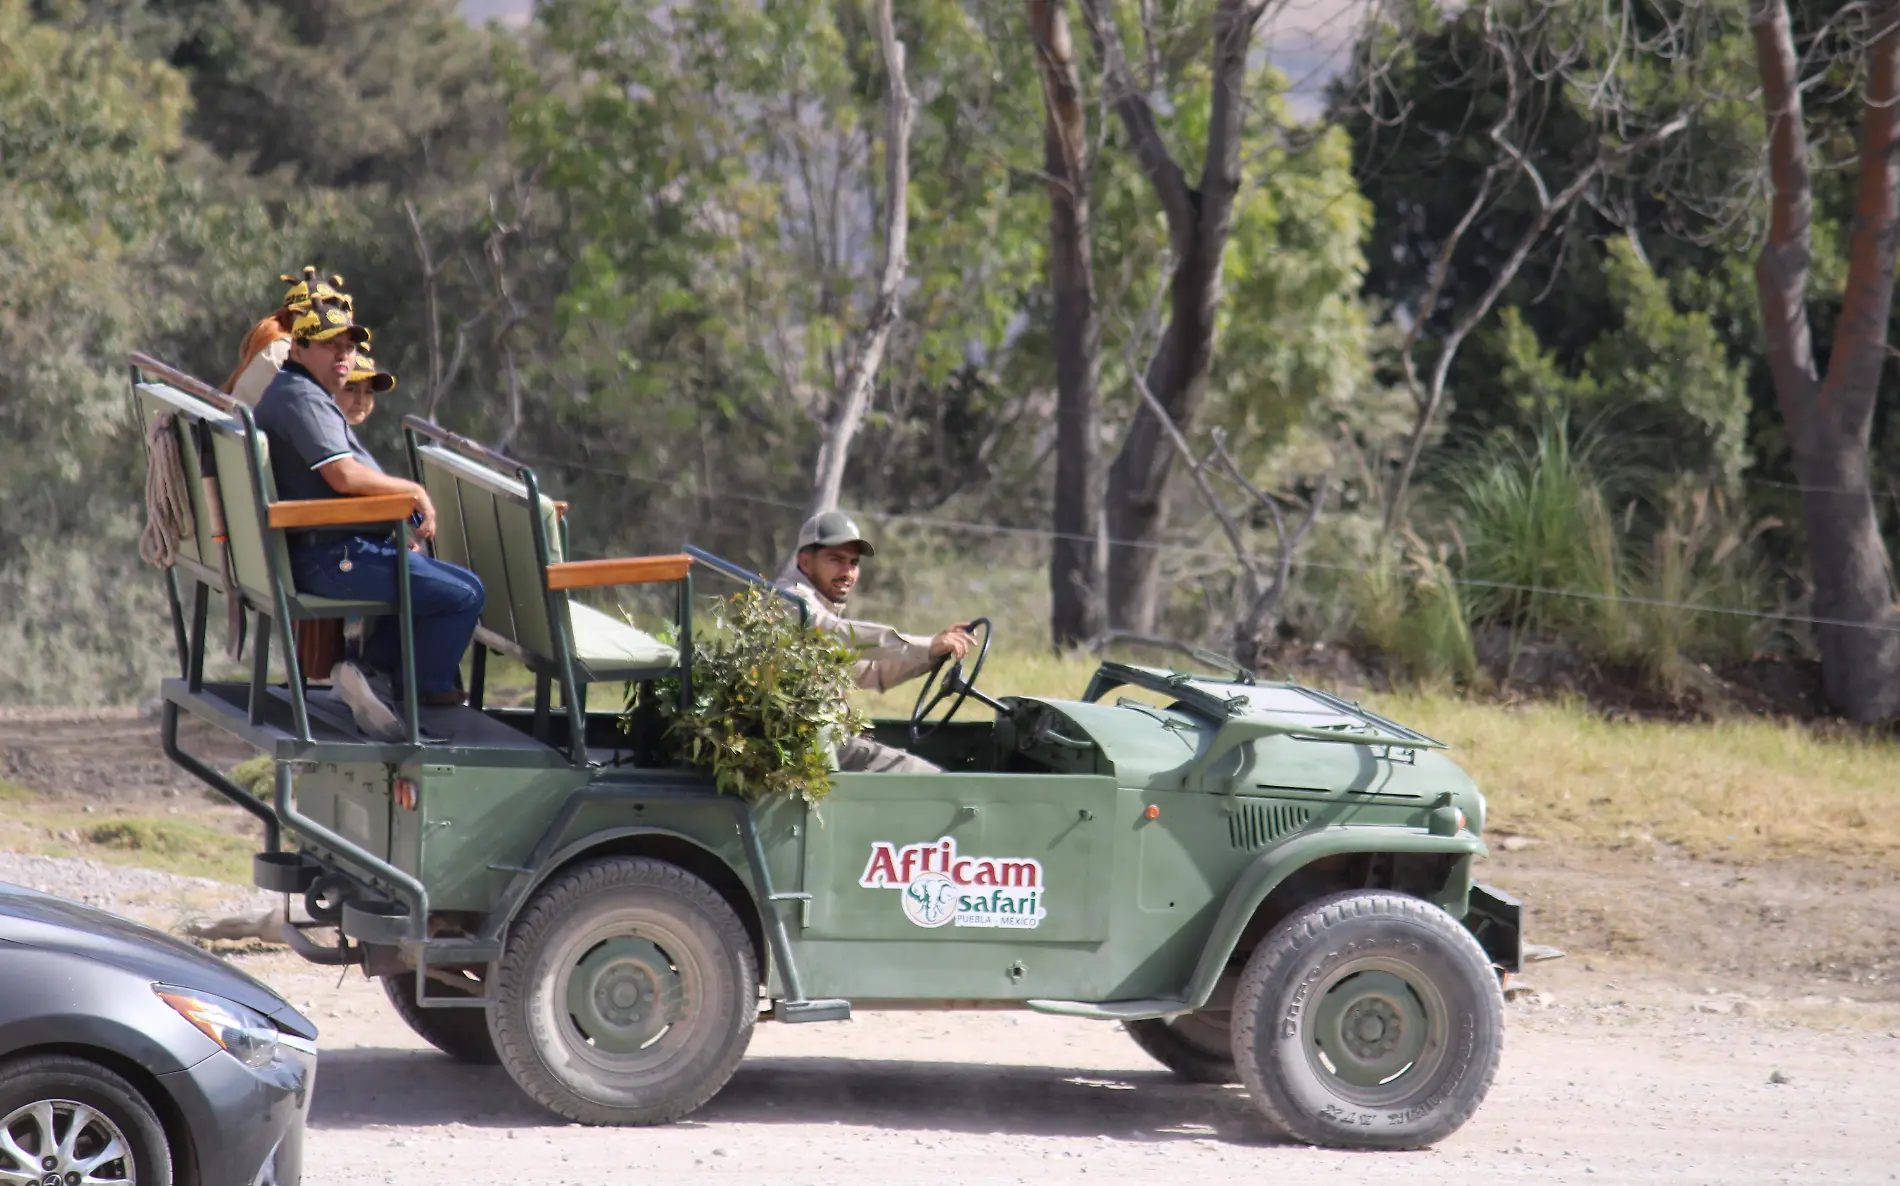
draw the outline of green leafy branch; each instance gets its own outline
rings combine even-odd
[[[755,800],[776,794],[791,794],[815,803],[830,791],[833,745],[864,730],[868,721],[851,703],[856,651],[831,635],[803,625],[784,600],[765,589],[751,589],[724,602],[714,629],[695,643],[692,709],[682,713],[675,696],[659,696],[671,738],[691,765],[712,771],[719,791]]]

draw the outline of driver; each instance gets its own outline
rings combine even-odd
[[[801,526],[795,557],[776,584],[804,603],[812,626],[840,636],[860,650],[853,677],[858,687],[881,692],[927,673],[946,655],[961,661],[974,643],[967,623],[954,624],[928,639],[903,633],[893,627],[845,617],[847,600],[858,579],[862,559],[876,554],[850,517],[837,510],[812,516]],[[941,768],[904,750],[858,735],[839,745],[839,768],[853,772],[906,773],[936,772]]]

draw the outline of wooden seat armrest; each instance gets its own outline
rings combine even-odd
[[[415,509],[415,497],[405,494],[353,496],[326,499],[281,501],[268,506],[268,525],[274,529],[298,529],[395,523],[409,516]]]
[[[566,562],[550,564],[547,569],[548,587],[552,590],[591,588],[675,581],[685,578],[692,564],[692,557],[683,554]]]

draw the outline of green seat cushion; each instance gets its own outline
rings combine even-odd
[[[579,603],[569,603],[569,613],[574,657],[589,668],[600,670],[663,668],[675,666],[678,662],[677,650],[651,635],[614,616]]]

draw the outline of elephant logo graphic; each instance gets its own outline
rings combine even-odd
[[[914,878],[903,890],[902,905],[907,917],[916,925],[933,928],[945,925],[956,917],[959,886],[949,877],[940,873],[925,873]]]

